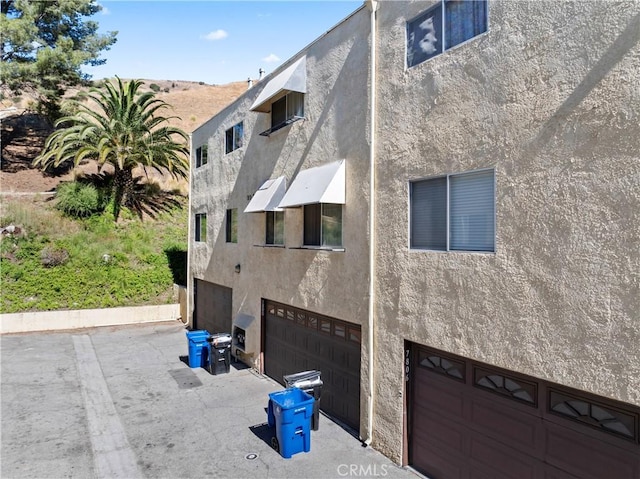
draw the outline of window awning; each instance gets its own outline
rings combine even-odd
[[[269,112],[271,107],[271,103],[291,91],[302,93],[306,93],[306,56],[303,56],[268,82],[250,109],[252,111]]]
[[[345,184],[345,160],[341,160],[323,166],[312,168],[299,172],[279,204],[281,208],[302,206],[307,204],[324,203],[345,204],[346,189]]]
[[[267,180],[256,192],[244,211],[245,213],[254,212],[277,211],[282,210],[278,206],[286,191],[286,178],[282,176],[275,179]]]

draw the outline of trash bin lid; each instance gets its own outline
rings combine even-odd
[[[323,385],[323,381],[318,378],[317,379],[311,380],[305,380],[297,381],[290,385],[293,387],[302,389],[306,389],[321,386]]]
[[[288,375],[284,375],[283,378],[286,384],[293,385],[297,382],[302,381],[313,381],[320,380],[321,373],[317,370],[308,370],[310,371],[305,371]]]
[[[231,334],[225,333],[215,333],[211,334],[207,340],[215,346],[225,346],[231,344],[232,340]]]

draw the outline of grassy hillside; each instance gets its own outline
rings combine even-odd
[[[54,207],[55,201],[48,196],[39,197],[38,192],[53,192],[61,181],[70,181],[78,174],[96,174],[98,169],[93,161],[83,164],[75,171],[61,171],[47,175],[31,166],[34,157],[38,155],[52,129],[51,124],[32,110],[34,100],[26,93],[16,96],[0,87],[1,166],[0,171],[0,229],[12,226],[20,229],[10,233],[5,231],[0,240],[0,313],[65,309],[80,309],[167,303],[174,302],[173,283],[185,284],[188,217],[186,197],[178,200],[179,206],[160,214],[155,219],[121,218],[116,225],[108,214],[81,220],[66,217]],[[208,85],[202,82],[145,80],[144,90],[151,90],[171,106],[171,124],[191,132],[247,90],[246,81],[223,85]],[[187,194],[188,184],[150,172],[149,179],[166,192],[179,190]],[[89,103],[86,89],[70,90],[66,97]],[[135,176],[143,175],[142,171],[134,170]]]
[[[186,265],[187,229],[187,213],[186,198],[180,201],[181,205],[161,214],[155,219],[146,218],[142,221],[132,217],[116,223],[107,215],[81,220],[67,218],[53,206],[53,201],[13,200],[4,201],[0,226],[17,225],[21,230],[3,234],[0,246],[1,313],[44,310],[98,308],[174,302],[173,282],[183,282]]]

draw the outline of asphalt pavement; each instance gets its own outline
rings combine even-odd
[[[206,369],[188,367],[186,330],[180,321],[57,332],[3,335],[0,339],[1,425],[0,478],[294,478],[343,478],[347,477],[416,478],[414,472],[399,467],[370,447],[362,447],[360,441],[336,423],[321,414],[318,431],[311,431],[311,450],[285,459],[270,446],[275,430],[268,428],[266,411],[269,393],[283,389],[278,383],[239,363],[233,363],[229,374],[211,375]]]

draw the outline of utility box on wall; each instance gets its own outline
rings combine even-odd
[[[260,337],[259,324],[254,317],[243,313],[239,313],[233,322],[232,335],[232,346],[231,350],[232,354],[235,358],[244,362],[253,367],[257,367],[256,361],[259,356],[260,348]]]

